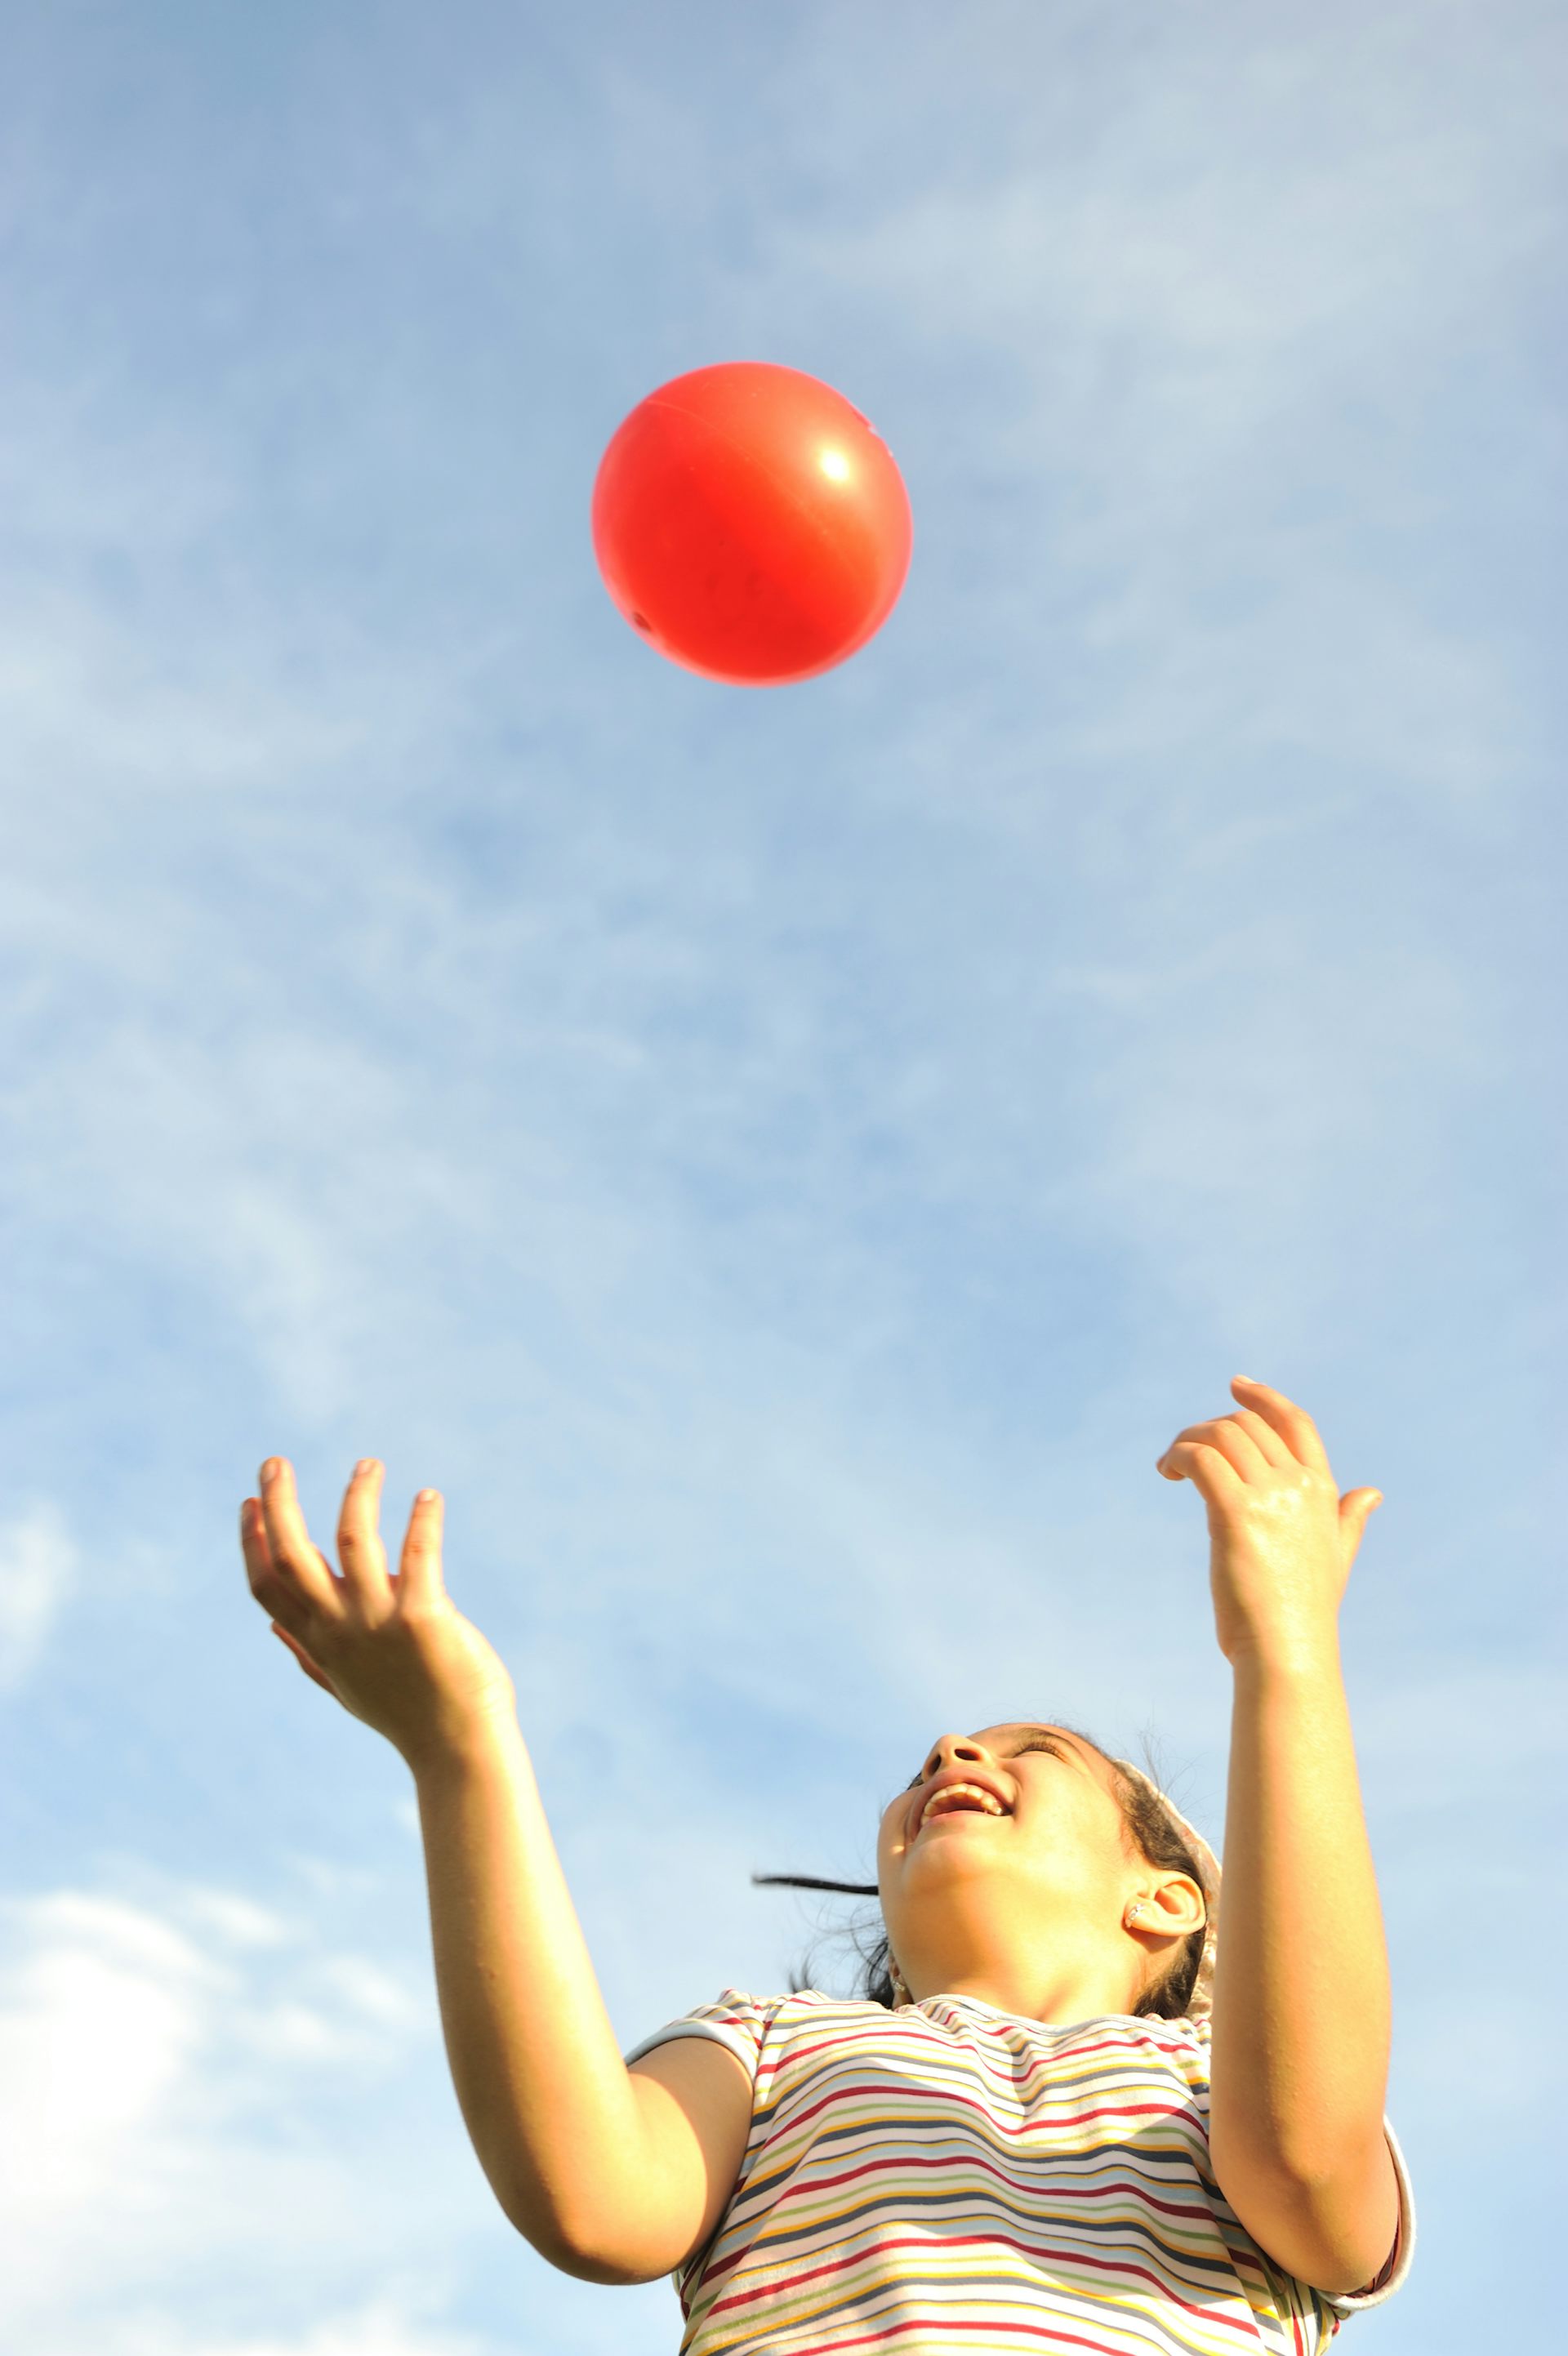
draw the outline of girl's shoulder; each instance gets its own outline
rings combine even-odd
[[[734,2051],[755,2080],[765,2040],[788,2021],[800,1996],[760,1996],[726,1985],[714,1997],[666,2022],[622,2055],[628,2067],[658,2045],[680,2037],[701,2036],[721,2042]]]

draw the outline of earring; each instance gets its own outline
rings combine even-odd
[[[889,1975],[897,2004],[904,2004],[909,2002],[909,1992],[903,1979],[896,1960],[890,1954],[888,1959]]]
[[[1133,1901],[1126,1910],[1125,1921],[1129,1925],[1143,1913],[1143,1901]]]

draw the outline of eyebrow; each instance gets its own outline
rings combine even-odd
[[[1035,1734],[1044,1734],[1061,1743],[1079,1764],[1087,1764],[1084,1743],[1068,1730],[1043,1722],[1021,1726],[1015,1730],[1015,1739],[1019,1742]]]

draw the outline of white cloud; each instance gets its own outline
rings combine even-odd
[[[0,1523],[0,1690],[13,1689],[24,1683],[38,1665],[56,1621],[76,1585],[80,1555],[60,1510],[52,1501],[41,1500],[20,1509]]]
[[[477,2169],[443,2171],[462,2141],[435,2077],[440,2067],[432,1998],[416,2003],[381,1965],[359,1954],[317,1951],[307,1931],[231,1890],[170,1887],[166,1909],[70,1889],[7,1904],[0,1920],[0,2065],[10,2131],[0,2142],[0,2338],[31,2356],[72,2356],[87,2326],[105,2355],[250,2356],[284,2340],[233,2329],[220,2284],[277,2286],[279,2264],[315,2314],[286,2344],[334,2351],[407,2350],[410,2356],[455,2356],[485,2344],[421,2316],[443,2302],[443,2275],[464,2234],[491,2226],[490,2197]],[[418,2160],[419,2132],[392,2102],[413,2039],[430,2062],[437,2114]],[[317,2136],[301,2126],[302,2113],[318,2104],[332,2126]],[[224,1955],[176,1923],[212,1925]],[[403,2138],[409,2157],[403,2171],[386,2158]],[[524,2251],[524,2270],[546,2271]]]
[[[166,1881],[156,1898],[60,1889],[0,1909],[0,2066],[10,2132],[0,2142],[0,2342],[36,2356],[480,2356],[492,2348],[621,2356],[628,2346],[661,2347],[679,2319],[667,2283],[611,2294],[553,2272],[505,2223],[469,2148],[450,2092],[420,1909],[404,1968],[320,1940],[312,1922],[212,1882]],[[665,1821],[656,1842],[617,1831],[604,1807],[580,1833],[593,1948],[621,2015],[628,2044],[736,1972],[767,1982],[723,1918],[771,1945],[772,1917],[745,1882],[751,1844],[716,1841],[692,1808],[690,1824]],[[476,2334],[443,2319],[487,2275],[504,2285],[505,2320]],[[707,1925],[670,1906],[671,1889],[714,1894]],[[672,1928],[650,1991],[647,1924]],[[318,1895],[341,1910],[352,1896],[341,1876]]]
[[[416,1997],[382,1967],[361,1956],[325,1955],[317,1967],[317,1978],[346,2009],[350,2018],[397,2030],[415,2029],[422,2030],[433,2026],[426,1990]]]
[[[297,1930],[274,1910],[231,1890],[189,1886],[180,1895],[177,1910],[180,1919],[214,1936],[229,1947],[276,1949],[297,1936]]]
[[[380,2290],[346,2312],[307,2319],[285,2331],[235,2331],[219,2325],[203,2332],[173,2311],[164,2311],[148,2322],[133,2316],[109,2323],[94,2343],[109,2356],[493,2356],[498,2344],[491,2336],[472,2334],[446,2323],[422,2321],[417,2309],[434,2303],[428,2279],[421,2283],[417,2269],[411,2269],[406,2282],[392,2296]],[[77,2356],[78,2342],[58,2336],[45,2324],[28,2356]]]
[[[5,2141],[0,2206],[10,2250],[6,2276],[21,2282],[51,2225],[110,2197],[134,2155],[138,2133],[191,2065],[200,2040],[199,2012],[223,1978],[181,1934],[140,1912],[96,1897],[65,1891],[5,1909],[21,1950],[7,1960],[0,2026],[9,2112],[27,2130]]]

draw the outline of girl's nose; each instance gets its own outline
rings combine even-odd
[[[947,1766],[961,1763],[977,1763],[987,1755],[984,1745],[971,1738],[950,1734],[942,1736],[928,1757],[925,1772],[928,1775],[941,1772]]]

